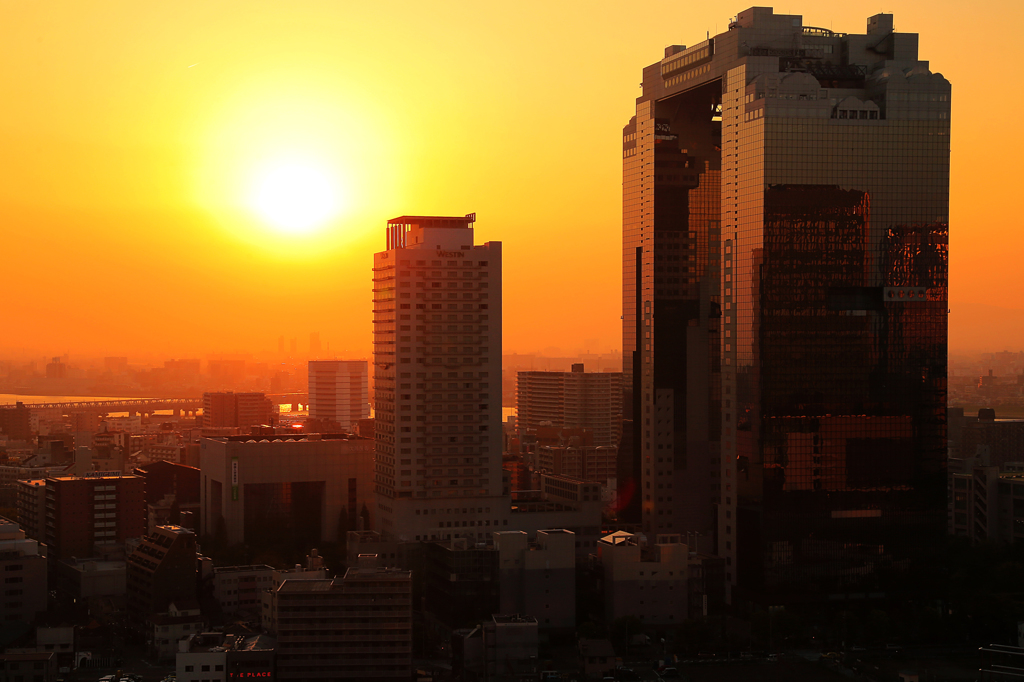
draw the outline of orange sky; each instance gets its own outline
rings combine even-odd
[[[366,356],[370,350],[371,253],[383,248],[385,220],[401,214],[478,214],[477,239],[504,241],[505,350],[528,352],[550,347],[602,351],[619,348],[621,128],[633,112],[642,67],[659,59],[666,43],[692,44],[725,29],[729,17],[747,5],[715,3],[528,2],[506,3],[187,1],[48,2],[7,0],[0,7],[0,280],[6,295],[0,307],[0,353],[20,349],[39,354],[187,355],[276,349],[279,335],[306,341],[315,330],[341,355]],[[776,6],[776,12],[803,13],[805,24],[863,33],[866,17],[882,9],[894,13],[897,30],[921,33],[921,55],[953,83],[951,340],[953,349],[1023,349],[1024,326],[988,329],[985,314],[961,315],[972,303],[1024,311],[1024,233],[1020,208],[1024,97],[1014,75],[1020,58],[1014,51],[1024,12],[1020,2],[959,3],[918,1],[878,6],[813,3]],[[309,159],[330,168],[347,203],[344,212],[317,234],[293,237],[273,231],[244,204],[254,168],[288,157]]]

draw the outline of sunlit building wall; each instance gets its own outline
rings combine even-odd
[[[484,537],[500,521],[508,522],[509,498],[502,498],[501,359],[502,335],[501,242],[474,245],[473,215],[462,217],[404,216],[388,221],[387,250],[374,255],[374,392],[376,448],[376,486],[379,528],[387,537],[409,540],[451,537],[453,533]]]
[[[368,383],[368,364],[365,360],[357,361],[331,360],[316,360],[308,362],[308,382],[310,418],[316,420],[329,420],[337,422],[345,428],[351,428],[358,420],[368,418],[370,414]]]

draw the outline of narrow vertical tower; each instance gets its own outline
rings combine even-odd
[[[389,537],[407,540],[425,539],[452,523],[453,514],[494,514],[502,504],[501,429],[501,364],[502,318],[500,241],[474,245],[475,213],[464,217],[404,216],[387,221],[387,250],[374,255],[374,387],[376,450],[375,486],[378,502],[379,530]]]

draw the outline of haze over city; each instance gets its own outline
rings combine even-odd
[[[660,57],[660,47],[723,31],[738,8],[725,3],[654,3],[634,12],[614,3],[518,3],[514,5],[379,3],[186,2],[167,5],[113,1],[105,4],[8,2],[0,10],[0,53],[5,106],[0,111],[0,201],[4,289],[2,353],[24,357],[121,355],[153,359],[276,349],[278,336],[303,338],[317,329],[339,356],[369,356],[371,299],[366,277],[386,219],[406,213],[480,216],[479,235],[505,243],[505,351],[617,351],[621,346],[619,295],[621,176],[618,134],[639,92],[637,65]],[[1019,2],[990,2],[969,10],[955,3],[901,2],[884,8],[921,36],[920,50],[954,84],[950,219],[952,225],[950,344],[952,352],[1024,348],[1024,290],[1015,264],[1024,247],[1014,161],[1024,150],[1024,130],[1015,122],[1024,97],[994,65],[1015,63],[1015,31],[1024,15]],[[867,6],[811,4],[797,9],[811,25],[859,27]],[[261,183],[298,193],[303,208],[258,208],[252,196]],[[274,177],[294,166],[311,175],[301,192]],[[310,210],[309,232],[295,231]],[[319,182],[327,189],[309,202]]]
[[[995,679],[1024,673],[1024,285],[1016,273],[1024,242],[1017,188],[1024,140],[1013,70],[1024,7],[1006,0],[976,8],[905,0],[894,6],[739,7],[724,4],[308,2],[34,3],[18,0],[0,6],[0,285],[0,680],[58,682],[225,682],[244,679],[499,682]]]

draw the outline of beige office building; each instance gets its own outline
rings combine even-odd
[[[371,493],[373,461],[373,441],[355,436],[325,436],[310,434],[269,436],[258,440],[243,436],[202,439],[200,447],[202,535],[216,536],[222,520],[228,544],[261,542],[280,533],[293,538],[302,537],[312,543],[337,540],[342,509],[346,510],[349,527],[356,528],[365,509],[372,521],[374,506]]]
[[[573,364],[570,372],[542,371],[522,371],[517,373],[517,428],[520,434],[537,429],[546,422],[555,427],[586,429],[591,432],[594,446],[614,446],[618,444],[620,423],[622,416],[622,372],[585,372],[583,363]]]
[[[376,486],[380,529],[386,536],[409,540],[427,538],[451,521],[452,509],[507,518],[508,498],[502,498],[501,363],[502,318],[500,242],[474,245],[474,216],[463,217],[404,216],[388,221],[387,250],[374,256],[374,398],[376,427]]]
[[[338,422],[344,429],[350,429],[358,420],[370,417],[370,408],[368,384],[368,363],[364,360],[353,361],[337,360],[314,360],[308,362],[308,383],[310,418],[316,420],[326,420]]]

